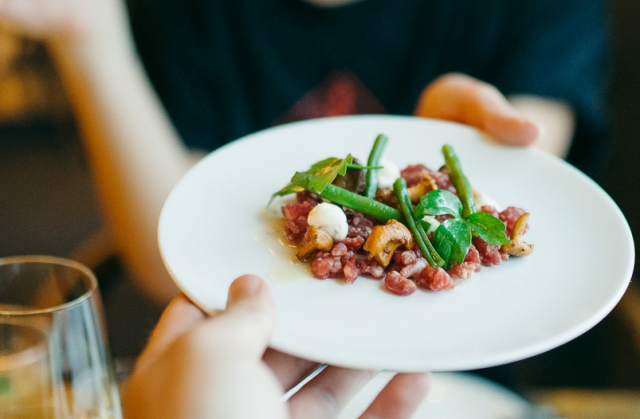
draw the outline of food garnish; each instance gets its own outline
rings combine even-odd
[[[477,206],[473,188],[464,173],[459,159],[450,144],[442,147],[445,165],[435,172],[422,165],[408,166],[395,181],[392,189],[380,188],[377,172],[383,168],[383,154],[389,140],[386,135],[380,133],[375,140],[365,167],[361,165],[349,154],[344,158],[330,157],[313,164],[307,171],[295,173],[287,185],[272,195],[269,205],[274,198],[296,193],[298,202],[282,207],[285,218],[285,234],[290,242],[299,247],[298,259],[310,261],[312,274],[318,278],[344,278],[349,284],[362,274],[378,279],[384,278],[388,290],[399,295],[409,295],[419,288],[438,290],[454,288],[456,279],[465,279],[484,266],[496,265],[512,256],[530,255],[534,246],[523,241],[522,236],[526,230],[529,214],[520,208],[510,207],[501,212],[491,206]],[[345,237],[344,220],[348,217],[348,232]],[[332,215],[318,216],[321,210]],[[335,232],[339,223],[341,234]]]
[[[462,263],[470,248],[473,234],[480,237],[490,245],[505,245],[510,242],[505,234],[506,226],[501,220],[486,212],[474,212],[463,218],[464,206],[455,194],[445,190],[436,190],[424,195],[414,211],[414,217],[421,220],[426,216],[448,215],[454,217],[443,221],[434,232],[434,245],[440,255],[445,261],[445,268],[449,270],[454,262]]]

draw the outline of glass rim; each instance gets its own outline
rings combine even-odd
[[[0,316],[24,316],[53,313],[67,309],[80,304],[91,296],[95,292],[98,287],[97,279],[93,271],[83,264],[79,262],[61,257],[41,255],[23,255],[21,256],[12,256],[0,258],[0,266],[20,263],[25,264],[31,263],[35,264],[40,263],[52,264],[78,270],[89,280],[89,287],[83,294],[76,298],[65,303],[46,308],[39,309],[17,310],[3,310],[0,305]]]

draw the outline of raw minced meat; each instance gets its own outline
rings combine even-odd
[[[310,258],[310,266],[313,276],[319,279],[334,278],[344,279],[347,283],[352,283],[361,275],[377,280],[384,280],[386,288],[391,292],[398,295],[411,295],[418,288],[435,291],[450,289],[456,286],[454,279],[466,279],[485,266],[497,265],[509,258],[508,254],[501,250],[500,246],[490,245],[479,237],[474,237],[470,248],[461,265],[455,261],[449,270],[431,267],[416,245],[411,249],[407,249],[403,246],[399,247],[392,256],[392,261],[387,268],[366,253],[362,248],[375,226],[383,223],[350,209],[345,209],[348,225],[348,234],[345,239],[337,243],[328,251],[319,251]],[[323,200],[317,195],[306,191],[297,193],[297,202],[285,205],[281,210],[285,218],[284,235],[290,243],[302,247],[309,241],[310,227],[306,221],[311,210]],[[455,189],[451,183],[446,169],[442,168],[438,171],[432,171],[420,164],[409,166],[400,172],[409,187],[418,184],[425,173],[434,179],[439,189],[443,189],[455,193]],[[516,221],[526,211],[515,207],[510,207],[500,212],[490,206],[483,206],[479,210],[493,215],[503,221],[506,227],[506,234],[508,238]],[[438,216],[440,222],[452,216]]]

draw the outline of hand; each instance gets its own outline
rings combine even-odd
[[[376,373],[329,366],[289,399],[287,403],[280,402],[285,390],[295,385],[317,367],[315,363],[287,355],[267,348],[276,320],[275,311],[268,287],[259,277],[243,276],[234,281],[230,288],[226,310],[210,319],[182,295],[173,300],[163,315],[123,392],[124,417],[142,419],[150,418],[187,419],[213,418],[236,419],[258,418],[265,419],[318,419],[335,417],[348,401]],[[360,418],[409,418],[426,393],[426,374],[397,374]]]
[[[424,89],[414,113],[417,116],[439,119],[462,123],[482,130],[500,142],[509,145],[524,146],[531,145],[543,135],[542,127],[523,117],[494,86],[462,74],[451,73],[441,76]]]

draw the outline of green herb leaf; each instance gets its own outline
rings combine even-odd
[[[470,222],[473,229],[481,238],[491,245],[501,245],[510,243],[510,241],[505,234],[506,226],[501,220],[490,214],[485,212],[477,212],[465,217]]]
[[[348,166],[352,165],[352,157],[350,153],[346,158],[342,159],[331,157],[315,163],[305,173],[312,177],[304,184],[307,185],[303,188],[291,182],[281,189],[272,195],[268,205],[277,197],[299,192],[306,189],[319,194],[323,191],[326,186],[332,182],[339,175],[345,175]]]
[[[296,172],[292,178],[291,180],[291,184],[304,189],[307,190],[309,189],[309,182],[311,178],[306,173]]]
[[[415,218],[421,219],[426,215],[431,215],[431,216],[448,214],[459,218],[462,210],[462,205],[459,199],[451,192],[444,190],[434,190],[423,196],[420,202],[414,211]]]
[[[299,192],[304,191],[304,188],[289,183],[284,187],[280,190],[272,194],[271,197],[267,206],[269,206],[273,201],[276,197],[278,197],[285,196],[290,194]]]
[[[473,231],[490,245],[502,245],[510,242],[505,234],[505,224],[500,220],[487,212],[476,212],[469,215],[465,218],[461,217],[463,206],[459,198],[451,192],[443,190],[436,190],[424,195],[414,211],[415,218],[420,220],[425,216],[446,215],[453,215],[454,219],[447,220],[440,225],[434,234],[434,246],[446,263],[444,268],[449,269],[454,262],[462,263],[471,243]]]
[[[312,176],[312,177],[309,183],[309,189],[314,192],[321,193],[327,185],[331,183],[338,175],[346,175],[347,165],[352,163],[352,157],[350,153],[346,158],[342,159],[334,158],[328,158],[319,162],[315,163],[307,173]]]
[[[438,253],[445,261],[444,269],[450,269],[454,262],[462,263],[471,246],[472,228],[466,221],[458,218],[445,220],[437,229],[434,234],[433,241],[434,246]]]

